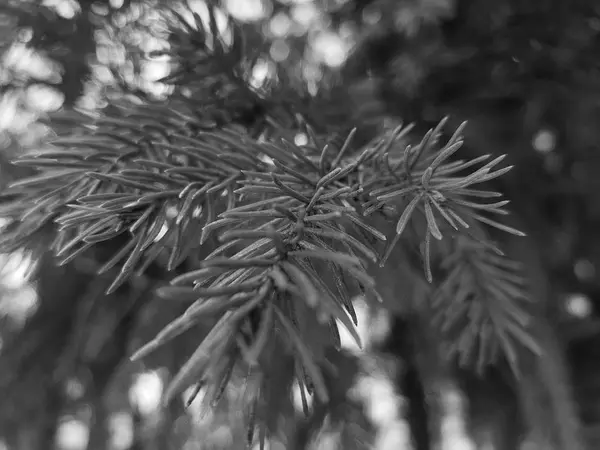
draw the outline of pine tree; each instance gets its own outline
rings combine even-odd
[[[289,410],[291,383],[298,382],[307,416],[306,441],[328,416],[335,417],[333,405],[348,392],[337,385],[345,359],[340,350],[339,326],[359,341],[353,299],[358,296],[395,314],[392,338],[406,341],[402,356],[413,371],[412,406],[426,403],[427,369],[459,373],[463,379],[478,377],[466,390],[493,378],[514,397],[504,415],[524,416],[521,425],[543,449],[583,449],[583,445],[561,343],[545,308],[537,280],[546,274],[499,189],[512,167],[503,165],[504,157],[474,153],[463,137],[469,125],[442,118],[429,129],[425,123],[405,124],[376,96],[372,78],[358,82],[350,75],[366,58],[358,50],[343,69],[312,90],[292,75],[298,66],[288,61],[257,86],[252,74],[261,56],[260,38],[231,19],[225,32],[218,25],[216,8],[208,7],[208,20],[165,7],[175,70],[163,80],[174,90],[166,99],[116,100],[96,114],[71,107],[48,117],[56,136],[45,146],[18,157],[13,163],[29,172],[3,191],[1,216],[9,222],[1,237],[3,253],[25,248],[43,256],[45,264],[69,267],[86,264],[93,273],[111,275],[111,285],[89,288],[118,296],[142,282],[145,297],[153,291],[166,302],[177,303],[178,314],[131,357],[136,361],[177,346],[181,335],[194,342],[165,393],[165,403],[179,402],[183,392],[204,390],[205,409],[218,408],[229,383],[243,383],[242,407],[249,446],[279,432],[279,416]],[[416,449],[432,448],[430,429],[419,439],[418,427],[431,420],[427,408],[412,429]],[[128,339],[127,319],[117,327],[111,341],[118,347]],[[424,368],[423,356],[438,363],[437,369]],[[142,307],[147,299],[136,297],[132,304]],[[133,311],[121,305],[117,315]]]

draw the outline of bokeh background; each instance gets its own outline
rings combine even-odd
[[[543,256],[548,281],[543,279],[567,353],[588,441],[600,443],[600,388],[598,296],[600,197],[599,113],[600,109],[600,6],[591,0],[521,2],[514,0],[222,0],[216,23],[225,37],[230,32],[224,14],[231,15],[247,31],[247,45],[259,54],[251,71],[257,87],[283,66],[289,78],[305,84],[312,93],[342,73],[347,81],[343,95],[353,98],[364,117],[384,114],[416,122],[423,130],[449,114],[453,124],[468,119],[467,151],[474,155],[507,153],[514,170],[501,185]],[[91,449],[243,448],[244,438],[233,424],[242,420],[233,406],[239,392],[233,387],[222,407],[208,415],[199,410],[197,400],[186,410],[160,408],[161,389],[187,349],[169,349],[143,365],[128,362],[128,354],[179,312],[174,307],[152,300],[139,307],[138,297],[149,296],[154,280],[144,278],[108,300],[101,298],[105,279],[94,276],[85,263],[58,269],[48,260],[23,252],[2,256],[0,298],[0,450]],[[160,7],[177,4],[163,0],[4,0],[0,7],[0,188],[21,175],[9,162],[14,155],[39,144],[54,131],[41,119],[68,106],[98,111],[131,102],[192,98],[209,75],[191,72],[173,88],[168,77],[198,56],[187,34],[171,35]],[[429,426],[420,419],[413,404],[425,401],[436,405],[439,449],[465,450],[506,448],[494,436],[494,429],[504,429],[494,417],[510,399],[494,386],[431,372],[429,391],[420,393],[411,388],[406,350],[391,338],[398,330],[386,312],[372,310],[358,302],[366,350],[355,349],[347,338],[349,416],[344,427],[324,427],[314,444],[315,448],[339,448],[422,449],[409,434]],[[190,0],[180,11],[185,18],[193,11],[208,22],[206,3]],[[285,418],[288,436],[301,431],[300,407]],[[284,437],[270,441],[271,450],[287,448]],[[486,412],[478,423],[472,416],[475,409]]]

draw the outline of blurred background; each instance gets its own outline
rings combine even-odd
[[[600,445],[600,350],[598,312],[600,245],[598,227],[600,220],[600,127],[600,5],[591,0],[521,2],[505,0],[221,0],[217,24],[225,38],[230,31],[224,14],[230,14],[248,34],[248,45],[260,54],[251,70],[257,86],[282,66],[314,94],[331,78],[344,76],[344,95],[353,99],[361,115],[400,117],[426,129],[448,113],[453,124],[468,119],[467,153],[506,153],[515,168],[500,187],[513,202],[545,264],[543,285],[567,351],[577,401],[590,445]],[[176,307],[151,300],[140,306],[139,298],[151,296],[152,279],[141,279],[107,299],[102,298],[106,278],[95,276],[85,262],[57,269],[49,260],[24,252],[1,256],[0,289],[0,450],[156,449],[243,448],[244,432],[233,426],[242,419],[233,406],[240,392],[233,386],[222,405],[211,414],[201,412],[198,399],[186,411],[179,407],[161,408],[160,398],[164,384],[195,340],[156,354],[142,365],[130,363],[127,356],[179,312]],[[193,98],[202,75],[196,73],[173,86],[169,77],[195,56],[193,42],[184,34],[170,34],[161,6],[178,4],[164,0],[3,0],[0,8],[0,188],[22,174],[7,162],[16,154],[39,144],[54,131],[40,119],[67,106],[99,111],[129,102]],[[433,447],[445,450],[517,449],[497,436],[517,426],[506,422],[505,406],[515,400],[495,384],[474,382],[468,375],[449,376],[410,359],[404,344],[398,342],[398,324],[384,312],[371,310],[357,300],[362,338],[369,343],[362,352],[344,339],[348,364],[344,425],[326,426],[311,445],[315,448],[428,449],[418,435],[430,433],[431,421],[437,422]],[[287,435],[270,440],[270,450],[289,448],[289,435],[301,440],[304,425],[299,401],[296,409],[282,418]],[[185,19],[192,11],[208,22],[206,3],[192,0],[180,12]],[[414,365],[428,370],[426,387],[414,385]],[[435,419],[421,415],[419,403],[434,405]]]

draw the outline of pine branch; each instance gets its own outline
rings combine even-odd
[[[203,18],[189,6],[165,7],[169,35],[170,50],[151,53],[149,57],[166,56],[173,67],[169,74],[158,81],[174,87],[172,99],[177,98],[189,104],[189,98],[202,98],[202,105],[195,113],[201,115],[206,122],[216,125],[237,122],[249,127],[261,127],[265,121],[276,123],[291,119],[282,117],[286,110],[297,108],[302,99],[291,88],[290,80],[280,80],[274,73],[257,86],[252,80],[257,63],[268,54],[269,45],[259,33],[251,33],[236,23],[218,7],[207,1],[206,7],[207,17]],[[286,103],[285,108],[275,108],[278,103]]]
[[[441,263],[441,267],[446,273],[445,279],[438,287],[432,301],[432,307],[435,313],[433,324],[441,329],[450,344],[447,353],[452,356],[456,355],[461,365],[468,366],[474,363],[481,372],[485,366],[496,361],[500,355],[504,355],[515,373],[519,373],[519,356],[515,346],[523,347],[538,355],[542,352],[528,329],[533,319],[528,309],[529,297],[527,293],[527,283],[520,273],[521,265],[494,251],[493,247],[470,236],[458,236],[451,243]]]
[[[223,387],[231,373],[230,365],[240,361],[268,372],[262,357],[274,332],[286,341],[311,388],[322,401],[328,400],[319,365],[300,330],[307,317],[299,316],[295,306],[301,300],[322,326],[330,327],[334,344],[339,340],[336,324],[341,323],[359,340],[353,324],[355,316],[348,292],[332,292],[328,279],[344,289],[346,278],[354,278],[362,288],[377,297],[375,283],[365,270],[369,262],[383,264],[417,209],[423,211],[427,221],[426,236],[443,237],[433,209],[453,228],[469,226],[455,211],[466,211],[471,217],[490,224],[478,211],[502,212],[503,202],[491,206],[462,200],[463,196],[487,197],[495,194],[470,190],[470,186],[506,172],[489,170],[499,161],[495,160],[469,175],[450,177],[470,165],[468,162],[444,162],[462,143],[456,135],[440,150],[433,150],[440,128],[430,131],[416,149],[407,148],[395,159],[403,129],[365,149],[351,149],[353,132],[341,143],[320,147],[316,135],[305,148],[289,142],[260,142],[233,128],[204,131],[191,138],[176,114],[168,114],[168,108],[158,107],[123,117],[98,116],[85,124],[83,115],[76,120],[89,134],[70,138],[58,137],[51,148],[21,157],[15,164],[39,168],[39,174],[13,183],[5,198],[13,200],[4,206],[3,214],[15,220],[13,233],[3,238],[4,250],[25,244],[45,223],[54,222],[58,228],[51,247],[64,264],[90,248],[124,234],[128,237],[126,245],[99,269],[101,273],[117,265],[121,271],[109,289],[111,293],[134,273],[142,273],[161,252],[169,252],[168,270],[172,270],[215,233],[222,244],[208,256],[197,270],[178,276],[160,295],[191,304],[188,310],[135,355],[137,359],[197,324],[202,316],[221,317],[167,391],[170,398],[200,379]],[[413,196],[398,217],[395,234],[382,252],[372,242],[385,241],[385,235],[368,224],[365,216],[378,212],[398,214],[398,197]],[[489,282],[490,277],[505,281],[501,273],[483,269],[488,290],[500,290],[509,314],[511,299],[520,293]],[[452,292],[465,290],[460,277],[457,286],[447,282],[444,287]],[[371,239],[363,240],[354,230],[370,233]],[[426,237],[426,262],[431,241]],[[274,164],[263,162],[268,156]]]
[[[212,43],[209,49],[201,19],[183,33],[200,48],[212,50],[194,61],[206,81],[204,88],[212,90],[211,75],[224,74],[239,90],[207,97],[207,105],[198,111],[192,102],[166,102],[128,108],[115,107],[98,115],[71,112],[52,118],[59,135],[47,147],[20,157],[14,164],[37,169],[37,173],[13,183],[4,195],[0,215],[11,223],[0,240],[0,252],[31,245],[49,229],[53,230],[51,247],[62,265],[105,243],[121,237],[126,244],[100,267],[99,274],[118,267],[119,273],[107,292],[113,292],[135,274],[141,274],[164,253],[171,272],[214,236],[220,244],[195,269],[177,276],[158,293],[169,301],[186,302],[190,307],[133,356],[134,360],[143,357],[209,317],[215,324],[167,388],[167,402],[193,385],[207,386],[209,405],[217,405],[236,368],[240,367],[254,375],[247,385],[249,435],[262,423],[270,394],[267,378],[284,357],[290,357],[303,394],[314,394],[322,404],[330,400],[323,370],[329,370],[325,349],[340,346],[338,326],[343,325],[360,345],[352,302],[351,281],[371,298],[380,298],[368,269],[370,264],[384,265],[408,227],[414,227],[424,240],[423,251],[426,278],[432,283],[432,257],[439,241],[456,234],[443,267],[448,273],[435,302],[442,329],[452,329],[454,350],[467,358],[478,344],[481,350],[499,339],[510,362],[514,361],[511,338],[535,350],[535,343],[527,336],[527,322],[518,304],[524,298],[510,264],[490,253],[490,244],[473,244],[472,222],[518,235],[523,234],[487,216],[506,214],[506,201],[491,203],[478,200],[499,197],[498,193],[473,188],[506,173],[511,167],[496,169],[502,158],[487,162],[487,156],[468,161],[453,158],[462,145],[462,125],[444,146],[438,143],[445,120],[425,135],[417,146],[405,146],[412,127],[400,127],[363,145],[356,142],[361,123],[348,134],[320,135],[302,119],[285,128],[268,119],[282,108],[266,109],[260,126],[243,126],[231,116],[215,121],[214,111],[226,112],[238,107],[235,99],[245,98],[251,105],[261,104],[263,97],[246,86],[234,33],[233,48],[218,40],[214,15],[210,20]],[[392,235],[372,225],[370,215],[379,215],[395,225]],[[301,147],[281,136],[305,133],[310,141]],[[482,350],[476,362],[489,362],[488,350]],[[186,74],[176,73],[170,80],[187,83]],[[292,117],[293,108],[283,108]]]

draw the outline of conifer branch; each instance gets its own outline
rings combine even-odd
[[[433,295],[431,306],[435,312],[434,325],[440,329],[448,342],[448,354],[458,357],[460,365],[468,366],[475,364],[478,370],[482,371],[485,366],[496,361],[499,356],[504,356],[516,374],[520,371],[516,344],[539,355],[542,351],[528,330],[533,318],[528,307],[529,300],[526,280],[520,275],[521,265],[500,254],[488,243],[467,235],[461,235],[454,238],[449,247],[445,249],[441,264],[446,276]]]
[[[214,233],[221,243],[194,271],[179,275],[158,293],[165,298],[191,303],[186,312],[168,326],[134,356],[140,358],[208,317],[219,318],[215,326],[175,379],[167,394],[172,397],[196,382],[224,385],[232,371],[223,361],[239,362],[268,371],[268,359],[262,357],[273,333],[283,339],[310,380],[321,402],[328,397],[320,381],[320,365],[301,330],[307,317],[299,316],[295,305],[301,300],[322,326],[329,327],[334,345],[339,339],[337,324],[341,324],[359,341],[353,322],[356,318],[348,292],[343,292],[346,277],[356,280],[362,289],[377,297],[375,283],[367,271],[368,264],[384,263],[408,224],[418,212],[425,217],[425,257],[427,277],[431,280],[431,238],[444,239],[446,229],[460,230],[469,226],[462,214],[488,225],[495,223],[480,214],[489,212],[502,214],[505,201],[489,204],[464,200],[497,196],[492,192],[472,190],[471,186],[506,172],[502,169],[492,172],[499,158],[468,175],[455,175],[469,163],[445,161],[463,142],[456,136],[438,150],[434,148],[440,128],[430,131],[419,146],[400,151],[402,128],[385,140],[349,152],[355,130],[336,148],[326,145],[320,149],[313,146],[298,147],[291,143],[261,142],[234,128],[217,129],[187,136],[167,109],[155,105],[156,124],[134,120],[135,112],[125,118],[101,116],[82,125],[90,134],[79,137],[57,138],[49,149],[22,156],[15,164],[36,167],[40,173],[14,183],[5,196],[13,201],[4,205],[3,216],[16,219],[13,233],[2,242],[5,250],[25,243],[42,224],[52,222],[57,226],[52,248],[64,264],[91,247],[124,234],[128,237],[126,245],[104,264],[100,273],[118,265],[121,272],[109,289],[111,293],[134,273],[142,273],[162,251],[169,253],[167,270],[173,270]],[[465,336],[473,338],[476,328],[486,343],[492,333],[507,344],[507,333],[526,343],[526,322],[514,302],[523,296],[510,277],[497,267],[505,267],[498,257],[468,250],[464,240],[454,239],[457,246],[451,254],[479,258],[476,263],[450,260],[444,264],[449,273],[436,302],[451,302],[439,310],[445,327],[458,326],[457,348],[465,348]],[[376,243],[386,241],[384,231],[372,228],[366,216],[382,212],[396,222],[396,234],[380,249]],[[473,272],[456,273],[471,264],[486,281],[484,287]],[[457,324],[462,316],[473,318],[471,323]],[[343,290],[332,291],[328,279]],[[472,290],[484,289],[478,297]],[[510,359],[511,346],[504,347]],[[490,303],[489,297],[503,303]],[[274,163],[264,162],[267,155]]]
[[[119,267],[119,274],[108,289],[111,293],[135,274],[141,274],[163,254],[167,254],[167,270],[173,271],[215,236],[219,244],[194,270],[177,274],[168,285],[157,292],[168,301],[185,302],[189,307],[132,357],[141,358],[208,318],[215,323],[167,388],[166,401],[195,385],[207,386],[211,405],[217,404],[235,369],[241,367],[257,375],[257,382],[247,384],[251,424],[270,392],[260,374],[268,374],[283,355],[290,355],[303,393],[314,394],[321,403],[329,401],[323,373],[327,366],[323,350],[329,346],[340,347],[339,324],[346,328],[360,345],[349,279],[371,298],[380,298],[368,267],[374,264],[384,265],[408,228],[416,228],[422,243],[426,279],[433,283],[432,256],[444,241],[450,248],[441,268],[448,273],[433,301],[441,328],[452,335],[452,351],[481,364],[488,362],[500,343],[510,362],[515,363],[513,341],[538,351],[527,331],[527,316],[518,303],[525,297],[512,265],[473,239],[472,224],[490,226],[517,235],[523,234],[487,216],[506,214],[506,201],[487,202],[501,194],[475,188],[506,173],[511,168],[498,168],[503,156],[488,162],[488,156],[465,161],[454,158],[462,145],[461,126],[445,145],[438,145],[445,119],[415,146],[406,146],[412,126],[398,126],[391,134],[378,137],[365,146],[355,143],[361,124],[346,135],[322,136],[306,123],[264,134],[230,117],[214,119],[211,100],[223,100],[215,110],[228,111],[237,108],[238,93],[253,106],[266,98],[248,88],[236,39],[230,47],[217,38],[215,19],[210,15],[212,52],[194,59],[210,85],[210,75],[223,75],[222,63],[230,64],[229,80],[239,88],[236,94],[209,97],[199,112],[190,101],[183,110],[169,102],[110,109],[98,115],[71,112],[52,118],[59,135],[48,147],[22,156],[15,163],[38,171],[12,184],[3,197],[0,216],[11,222],[0,241],[0,252],[31,245],[42,230],[53,229],[51,248],[63,265],[102,243],[125,237],[124,247],[102,264],[100,274]],[[183,34],[198,41],[192,47],[206,47],[207,33],[199,17]],[[381,215],[394,226],[391,235],[371,224],[370,215]],[[304,131],[310,141],[300,146],[281,137]],[[176,72],[167,81],[188,83],[185,73]],[[313,338],[323,331],[331,337],[326,343]],[[264,120],[259,131],[275,128],[274,123]]]

